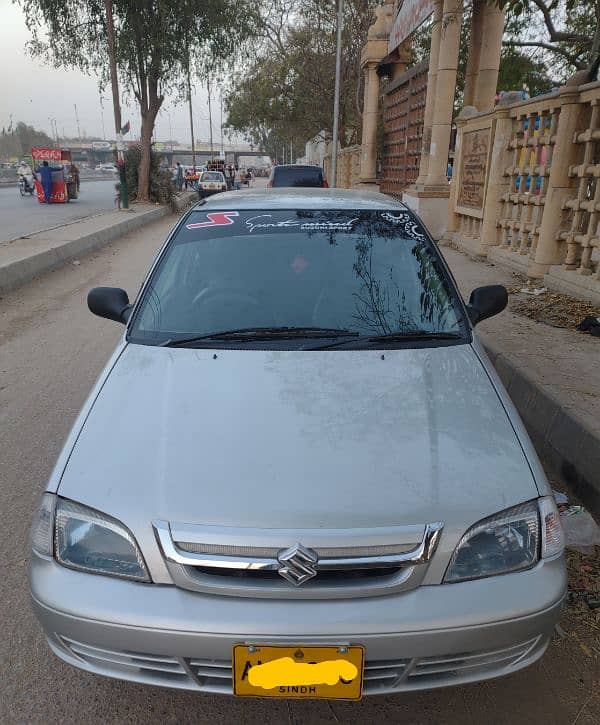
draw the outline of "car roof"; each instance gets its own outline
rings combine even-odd
[[[373,192],[332,188],[290,187],[257,189],[219,193],[206,200],[195,205],[191,210],[208,211],[215,209],[237,210],[270,209],[324,209],[409,210],[404,204],[384,194]]]
[[[273,166],[273,170],[290,169],[317,169],[320,171],[324,171],[320,166],[311,164],[278,164]]]

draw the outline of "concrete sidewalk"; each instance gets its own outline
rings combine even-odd
[[[180,212],[196,200],[198,195],[194,192],[186,192],[176,195],[172,208],[163,205],[145,204],[133,204],[129,210],[105,212],[16,239],[0,243],[0,295],[44,273],[57,268],[134,230],[151,223],[171,213],[171,211]]]
[[[520,414],[539,452],[566,480],[576,493],[593,512],[600,513],[600,339],[569,329],[561,328],[531,319],[516,311],[518,297],[510,294],[508,310],[478,325],[477,332]],[[450,247],[440,247],[466,300],[474,287],[489,284],[503,284],[508,287],[521,286],[519,278],[509,271],[493,264],[475,261]]]

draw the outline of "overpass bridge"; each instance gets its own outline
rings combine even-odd
[[[100,141],[62,142],[60,147],[70,150],[75,161],[91,165],[102,163],[110,163],[114,158],[116,143],[112,141]],[[191,144],[180,144],[169,142],[154,142],[153,147],[155,152],[163,158],[168,166],[172,166],[179,162],[183,165],[192,165],[192,149]],[[242,144],[224,144],[223,149],[225,156],[226,163],[238,163],[244,157],[254,160],[250,163],[256,164],[258,159],[263,158],[270,160],[262,155],[254,146]],[[221,144],[213,144],[213,152],[209,142],[200,141],[195,144],[196,164],[201,165],[211,159],[219,157],[221,149]],[[139,141],[125,141],[126,148],[138,145]]]

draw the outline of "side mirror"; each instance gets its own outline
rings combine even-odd
[[[476,288],[472,292],[467,306],[467,310],[470,319],[473,325],[478,323],[501,312],[507,306],[508,300],[508,294],[506,288],[501,285],[490,285]]]
[[[97,287],[89,291],[87,298],[88,309],[95,315],[122,323],[127,323],[133,306],[129,303],[129,299],[126,291],[120,288],[106,287]]]

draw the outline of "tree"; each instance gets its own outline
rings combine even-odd
[[[167,92],[183,96],[183,85],[188,64],[198,73],[205,77],[220,65],[229,61],[239,48],[239,38],[249,38],[255,31],[255,13],[252,0],[113,0],[115,35],[115,56],[123,88],[136,99],[140,111],[142,152],[140,158],[138,199],[148,200],[152,139],[156,117]],[[103,0],[17,0],[23,8],[28,26],[33,37],[30,47],[33,54],[48,58],[59,67],[77,67],[85,72],[98,74],[102,85],[106,85],[109,76],[105,6]]]
[[[262,31],[256,59],[232,86],[225,100],[228,113],[228,128],[243,134],[265,152],[278,158],[282,146],[293,144],[296,148],[323,130],[328,131],[332,128],[337,9],[337,0],[271,0],[260,5]],[[340,139],[342,146],[358,141],[360,124],[360,107],[355,101],[357,80],[360,76],[360,55],[370,26],[374,20],[374,9],[379,3],[375,0],[346,0],[345,21],[343,38],[340,119]]]
[[[18,122],[14,128],[11,126],[7,129],[3,128],[0,137],[0,158],[8,158],[30,156],[31,148],[35,146],[46,147],[52,147],[55,145],[53,140],[44,132],[36,129],[22,122]]]
[[[507,19],[505,37],[502,44],[515,48],[528,48],[543,51],[538,60],[548,59],[563,82],[575,70],[582,70],[590,66],[596,59],[600,50],[600,0],[491,0],[507,10]]]

